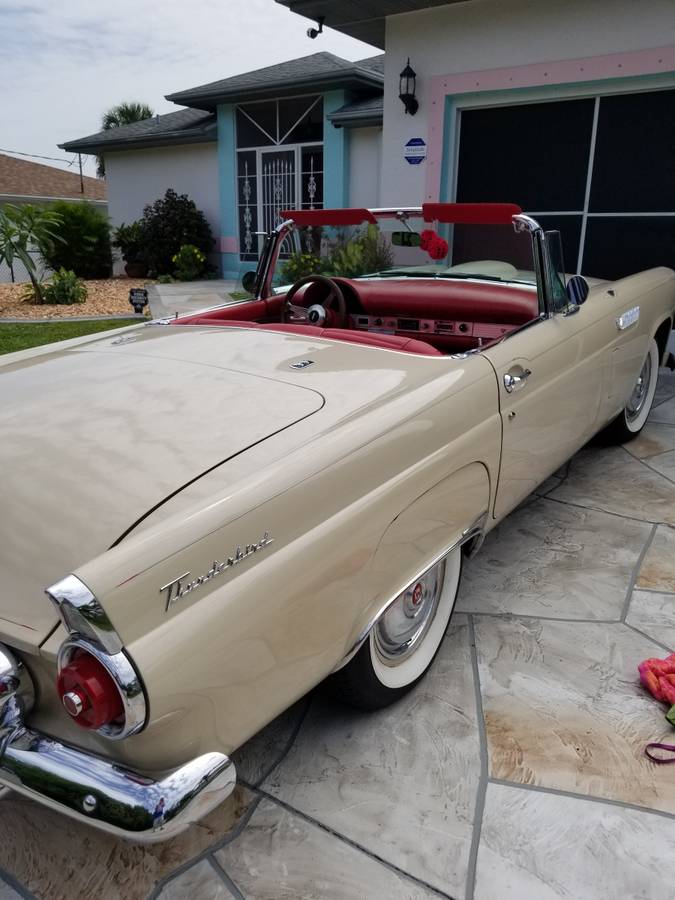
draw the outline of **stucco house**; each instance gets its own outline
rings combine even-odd
[[[144,205],[163,195],[168,187],[189,195],[206,216],[217,239],[224,277],[236,278],[257,259],[259,241],[255,234],[275,222],[279,209],[301,203],[304,207],[345,206],[351,202],[376,203],[378,195],[383,55],[353,63],[324,51],[302,58],[172,94],[166,98],[182,106],[178,111],[62,144],[67,151],[104,154],[110,217],[114,225],[139,218]]]
[[[614,278],[655,264],[675,265],[675,8],[671,0],[546,0],[466,0],[454,2],[415,0],[275,0],[299,15],[298,28],[317,21],[379,47],[385,53],[353,64],[324,52],[169,96],[185,109],[150,122],[64,144],[64,149],[106,153],[111,217],[116,221],[137,217],[143,204],[171,186],[187,191],[208,214],[219,240],[224,273],[234,274],[255,259],[258,247],[252,232],[268,226],[284,205],[417,205],[424,200],[513,201],[564,236],[567,270]],[[400,98],[400,74],[408,61],[416,74],[414,115],[407,112]]]

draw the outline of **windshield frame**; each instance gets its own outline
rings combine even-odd
[[[536,286],[539,303],[540,315],[547,318],[554,313],[554,291],[551,283],[547,243],[544,230],[535,219],[523,213],[513,213],[508,216],[511,226],[518,232],[527,232],[531,236]],[[255,299],[264,300],[274,295],[272,282],[282,244],[289,233],[305,224],[302,220],[310,211],[284,211],[285,218],[266,236],[256,271],[255,286]],[[310,212],[319,224],[322,214],[327,220],[325,224],[331,224],[331,214],[352,220],[348,224],[356,224],[394,218],[404,223],[410,218],[424,218],[424,209],[420,207],[388,207],[358,210],[314,210]],[[410,277],[434,279],[441,276],[431,275],[418,275]],[[452,280],[452,275],[444,274],[445,279]],[[504,219],[496,224],[509,224]],[[293,212],[301,221],[296,223]],[[471,224],[483,224],[478,220]]]

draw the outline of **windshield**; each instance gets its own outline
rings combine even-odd
[[[273,286],[277,291],[308,275],[317,274],[350,278],[406,278],[467,279],[536,285],[531,240],[527,233],[516,233],[511,225],[444,225],[435,227],[418,216],[403,221],[396,219],[378,219],[377,223],[343,228],[324,226],[295,228],[284,238],[274,271]]]

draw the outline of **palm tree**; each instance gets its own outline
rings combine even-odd
[[[105,112],[102,118],[102,130],[106,131],[117,127],[134,123],[150,118],[154,115],[153,111],[147,104],[136,102],[124,102],[110,108]],[[101,178],[105,176],[105,168],[103,156],[97,156],[97,175]]]

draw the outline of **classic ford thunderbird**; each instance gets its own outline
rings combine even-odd
[[[477,552],[486,533],[597,432],[624,442],[641,431],[650,410],[675,308],[675,272],[660,267],[612,282],[565,275],[558,232],[547,232],[513,204],[429,204],[413,209],[287,210],[259,246],[257,270],[244,278],[251,299],[116,332],[8,355],[0,363],[0,492],[0,784],[116,834],[147,841],[173,836],[225,798],[236,783],[232,752],[320,681],[342,700],[369,710],[385,706],[415,686],[434,660],[453,611],[464,556]]]

